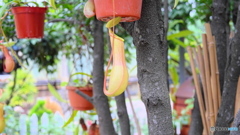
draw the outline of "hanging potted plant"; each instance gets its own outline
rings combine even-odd
[[[7,13],[3,16],[4,13],[0,13],[0,16],[3,20],[5,18],[8,13],[9,10],[11,10],[12,14],[14,15],[14,19],[16,30],[17,37],[20,39],[25,38],[41,38],[43,37],[44,25],[45,14],[47,10],[47,7],[39,7],[39,5],[35,2],[23,2],[20,0],[16,0],[5,4],[5,6],[4,4],[0,10],[0,11],[4,11]],[[49,4],[54,8],[56,8],[54,0],[49,0]],[[32,3],[36,5],[36,7],[30,6],[29,3]],[[10,9],[8,9],[9,6]]]
[[[126,64],[124,46],[124,39],[116,35],[114,29],[115,25],[116,25],[120,22],[131,22],[140,19],[141,13],[142,4],[142,0],[88,0],[85,5],[83,11],[85,16],[88,18],[92,17],[96,15],[97,19],[103,21],[107,21],[106,27],[109,29],[109,34],[111,42],[111,49],[112,49],[110,57],[107,68],[106,69],[104,80],[104,93],[105,95],[110,97],[115,96],[117,96],[124,92],[126,88],[128,85],[128,77],[129,79],[128,70]],[[110,78],[109,80],[108,87],[107,89],[107,84],[108,68],[113,58],[113,62],[112,70],[110,74]]]
[[[143,0],[88,0],[84,8],[84,13],[86,16],[87,17],[91,17],[95,15],[96,12],[96,15],[97,19],[102,21],[106,21],[106,22],[116,17],[121,17],[121,22],[130,22],[135,21],[139,19],[141,15],[142,1]]]
[[[82,111],[91,110],[94,108],[93,104],[91,103],[83,97],[77,94],[76,91],[80,91],[90,97],[94,96],[93,95],[93,91],[92,84],[88,81],[81,79],[72,79],[72,77],[79,74],[83,74],[89,76],[87,77],[91,77],[92,76],[84,73],[76,73],[70,76],[70,80],[66,88],[68,91],[68,95],[70,103],[70,104],[74,110],[78,110]]]

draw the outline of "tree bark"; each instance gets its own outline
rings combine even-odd
[[[103,90],[104,71],[103,66],[104,68],[104,45],[103,34],[104,36],[103,29],[103,22],[101,22],[95,19],[94,22],[94,31],[93,35],[94,39],[94,49],[93,56],[94,60],[93,65],[93,102],[97,112],[98,116],[98,117],[100,132],[101,135],[114,135],[116,134],[112,121],[111,114],[109,109],[110,107],[109,106],[107,97],[104,95]]]
[[[128,114],[126,106],[125,98],[125,94],[124,96],[125,93],[122,93],[122,94],[116,97],[115,98],[117,106],[117,113],[119,118],[121,133],[123,135],[131,135],[130,130],[130,123]]]
[[[142,11],[142,15],[140,20],[132,23],[122,23],[122,26],[132,35],[134,44],[135,44],[137,52],[138,78],[141,92],[141,97],[146,107],[148,121],[149,135],[170,135],[174,134],[172,122],[172,118],[169,94],[168,85],[168,71],[167,66],[168,64],[167,59],[167,55],[168,47],[165,42],[165,34],[163,17],[161,14],[161,1],[157,0],[143,0]]]
[[[228,54],[227,64],[226,67],[226,71],[224,80],[224,84],[222,96],[222,100],[221,105],[219,110],[217,119],[216,124],[217,127],[230,127],[232,122],[234,118],[234,112],[235,100],[237,85],[238,80],[240,73],[240,45],[239,47],[240,41],[240,30],[239,32],[240,26],[240,6],[238,12],[238,17],[236,27],[236,31],[235,35],[231,41],[229,50],[230,52],[230,54]],[[225,135],[229,134],[229,130],[228,132],[223,132],[217,131],[216,130],[215,135]]]
[[[198,100],[196,95],[195,93],[194,102],[194,107],[192,111],[191,120],[190,129],[188,134],[191,135],[202,135],[203,129],[202,121],[200,111]]]
[[[227,35],[227,32],[228,24],[226,16],[227,12],[227,7],[228,0],[213,0],[212,17],[213,17],[211,25],[212,30],[214,37],[215,35],[216,42],[217,56],[219,72],[220,88],[222,93],[224,81],[224,76],[226,64],[227,56],[227,44],[229,35]]]
[[[240,127],[240,110],[239,110],[236,116],[232,127],[237,128],[239,129],[237,131],[236,129],[231,131],[230,134],[231,135],[239,135],[240,133],[240,129],[239,131]]]

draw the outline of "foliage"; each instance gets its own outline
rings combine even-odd
[[[57,99],[62,102],[68,102],[66,100],[62,98],[60,94],[56,91],[55,87],[53,86],[49,83],[48,84],[48,88],[52,95]]]
[[[35,83],[33,76],[28,72],[22,69],[17,69],[16,71],[12,72],[12,78],[8,81],[10,81],[6,86],[4,89],[4,92],[1,99],[0,100],[2,102],[10,101],[9,103],[10,106],[23,105],[26,103],[32,103],[37,92],[37,88],[36,88],[34,83]],[[13,79],[16,77],[16,79],[16,80]],[[16,75],[15,77],[15,73]]]
[[[52,112],[52,111],[47,109],[44,105],[45,105],[46,101],[42,100],[38,100],[34,106],[29,110],[29,113],[30,117],[32,114],[36,114],[38,117],[39,119],[44,113],[51,114]]]
[[[191,98],[184,101],[186,102],[183,103],[187,104],[186,108],[185,108],[181,111],[181,115],[179,117],[178,115],[176,111],[177,110],[173,110],[172,114],[173,118],[173,123],[174,127],[178,126],[179,124],[181,128],[183,126],[181,125],[186,125],[190,124],[190,117],[189,113],[193,108],[193,106],[194,98]]]
[[[14,111],[12,107],[10,106],[6,106],[4,107],[5,113],[5,115],[6,125],[4,133],[5,133],[9,134],[14,135],[20,131],[18,130],[20,130],[18,125],[18,121],[20,117],[20,114]]]
[[[67,121],[63,126],[63,129],[65,127],[73,121],[78,111],[77,110],[73,110],[71,115],[69,119]]]
[[[20,133],[20,126],[21,128],[20,122],[19,122],[22,116],[25,116],[27,127],[33,126],[31,125],[30,124],[30,117],[32,116],[28,115],[22,114],[15,111],[14,110],[11,106],[5,106],[5,111],[6,127],[4,131],[4,133],[11,135],[19,135]],[[49,113],[51,114],[48,114],[49,122],[48,126],[46,128],[45,123],[40,123],[40,119],[37,120],[39,120],[39,124],[38,129],[37,129],[40,134],[45,134],[60,135],[64,135],[64,130],[61,128],[59,128],[59,121],[56,121],[56,118],[54,118],[54,114],[53,113]],[[29,128],[27,128],[28,131],[26,135],[30,135],[29,130]],[[67,130],[69,131],[73,130],[71,128]],[[47,131],[47,133],[43,132],[46,131]]]
[[[192,18],[198,18],[200,20],[204,22],[208,22],[210,21],[211,13],[212,15],[211,10],[212,0],[195,0],[195,5],[196,3],[195,9],[194,7],[193,12],[195,12],[195,15],[194,13]]]

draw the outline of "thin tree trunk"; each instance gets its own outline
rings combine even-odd
[[[131,135],[130,130],[130,123],[128,114],[126,106],[125,98],[125,94],[124,96],[125,93],[122,93],[122,94],[116,97],[115,98],[117,106],[117,110],[120,124],[121,132],[122,135]]]
[[[17,80],[17,69],[15,69],[14,72],[14,77],[13,75],[14,78],[13,83],[13,87],[12,85],[10,96],[6,101],[6,103],[5,101],[6,105],[9,105],[10,104],[15,92]]]
[[[146,107],[148,121],[149,135],[172,135],[174,132],[172,122],[172,118],[170,102],[168,86],[168,71],[167,66],[168,64],[167,59],[167,55],[168,47],[164,41],[165,39],[165,32],[164,28],[163,17],[161,13],[161,1],[157,0],[143,0],[142,15],[140,20],[132,23],[122,23],[123,27],[132,35],[134,44],[135,44],[137,53],[138,77],[142,99]]]
[[[190,129],[188,134],[191,135],[202,135],[203,129],[202,121],[200,111],[198,100],[196,95],[195,93],[194,100],[194,107],[192,111],[191,120]]]
[[[214,37],[215,35],[217,51],[217,56],[219,72],[220,88],[222,93],[224,81],[224,76],[226,64],[227,58],[227,41],[228,43],[227,36],[227,29],[226,29],[228,25],[227,18],[226,19],[227,10],[228,0],[213,0],[213,4],[212,17],[213,17],[211,25],[212,30]]]
[[[104,53],[103,28],[103,22],[97,21],[95,18],[94,23],[94,34],[93,32],[94,40],[94,51],[93,56],[94,60],[93,67],[93,102],[97,112],[98,116],[98,117],[100,132],[101,135],[114,135],[116,134],[112,121],[111,114],[109,109],[110,107],[109,106],[107,97],[104,95],[103,90],[104,71],[103,66],[104,68]]]
[[[240,73],[240,45],[239,47],[240,41],[240,30],[239,32],[240,26],[240,16],[239,18],[240,12],[240,6],[238,12],[238,17],[236,26],[236,30],[237,30],[230,44],[230,48],[229,51],[231,52],[228,56],[226,68],[226,72],[224,82],[224,84],[222,96],[222,100],[221,105],[219,110],[217,119],[216,124],[217,127],[230,127],[232,122],[234,118],[234,113],[235,99],[237,86],[238,80]],[[216,130],[215,135],[225,135],[229,134],[229,131],[225,132],[221,131],[217,131]]]

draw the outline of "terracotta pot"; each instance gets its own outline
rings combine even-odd
[[[21,39],[24,38],[41,38],[43,37],[44,25],[45,14],[47,9],[46,7],[13,7],[11,10],[14,16],[14,18],[16,29],[17,37]]]
[[[92,87],[81,87],[67,86],[66,89],[68,90],[68,94],[70,102],[70,105],[74,108],[72,109],[84,111],[87,110],[91,110],[95,107],[91,103],[76,93],[75,94],[75,90],[78,90],[90,96],[91,98],[93,94]]]
[[[98,20],[104,21],[108,21],[113,18],[114,14],[113,16],[114,13],[116,17],[122,17],[121,23],[122,22],[128,22],[135,21],[139,19],[141,15],[142,1],[143,0],[94,0],[95,9],[96,15]]]
[[[182,135],[188,135],[189,130],[190,126],[188,125],[182,125],[181,134]]]

